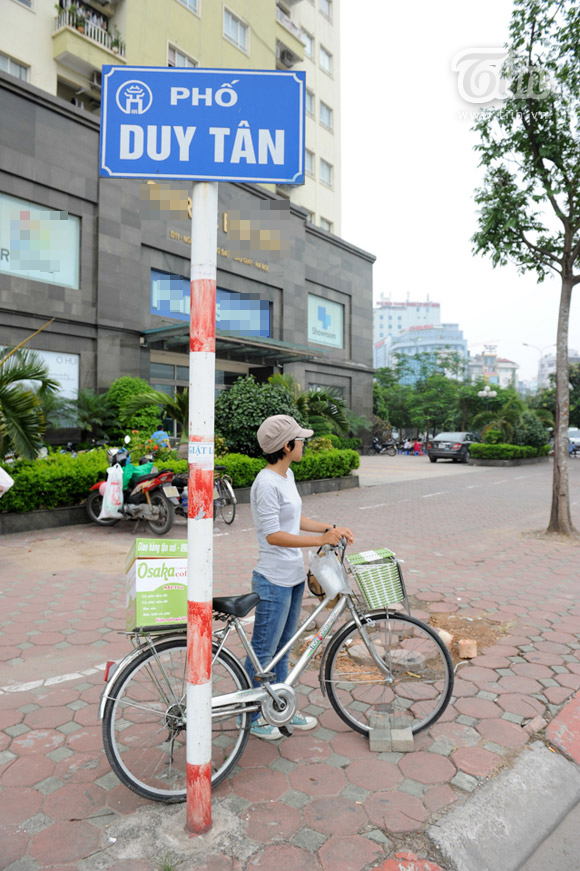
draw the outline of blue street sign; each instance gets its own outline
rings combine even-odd
[[[305,72],[113,66],[105,65],[102,72],[102,106],[99,174],[105,177],[242,181],[304,184],[304,140]]]

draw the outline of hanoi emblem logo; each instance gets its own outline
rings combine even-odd
[[[134,114],[141,115],[148,111],[152,104],[153,100],[153,95],[147,84],[137,80],[132,80],[125,83],[118,88],[116,95],[116,102],[121,111],[125,114]]]

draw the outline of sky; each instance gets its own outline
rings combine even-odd
[[[484,344],[497,345],[498,355],[519,363],[519,380],[536,379],[540,351],[547,355],[555,350],[556,334],[560,290],[558,276],[539,285],[534,274],[519,276],[514,266],[493,268],[490,259],[472,253],[471,237],[478,227],[473,195],[483,178],[473,146],[477,143],[469,114],[478,108],[464,99],[458,73],[451,68],[457,54],[470,49],[501,49],[507,40],[512,0],[416,0],[399,4],[385,0],[341,0],[341,50],[342,238],[378,257],[373,271],[374,303],[382,294],[393,301],[430,299],[441,304],[441,322],[458,323],[472,355],[482,352]],[[580,307],[578,287],[573,293],[568,347],[580,350]]]

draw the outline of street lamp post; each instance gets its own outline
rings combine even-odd
[[[488,403],[490,398],[495,398],[497,395],[497,391],[491,389],[489,385],[486,385],[485,388],[477,393],[478,397],[485,399],[486,405],[486,415],[488,411]]]
[[[545,351],[549,348],[557,347],[555,343],[553,343],[542,347],[527,343],[523,342],[523,346],[529,347],[536,350],[539,354],[538,375],[538,382],[537,389],[541,388],[539,382],[540,380],[540,364],[542,359]]]

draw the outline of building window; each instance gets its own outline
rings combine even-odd
[[[28,81],[29,67],[22,65],[6,55],[0,53],[0,70],[18,78],[24,81]]]
[[[32,9],[32,0],[17,0],[20,4],[30,9]]]
[[[327,51],[323,46],[320,46],[320,68],[329,75],[332,75],[332,71],[333,59],[332,54]]]
[[[331,188],[333,184],[333,166],[325,160],[321,158],[320,163],[320,179],[322,183]]]
[[[333,128],[333,111],[327,104],[320,100],[320,124],[330,130],[334,129]]]
[[[313,36],[303,29],[301,32],[301,39],[303,43],[305,50],[305,55],[312,58],[314,54],[314,40]]]
[[[323,15],[329,19],[332,19],[332,0],[319,0],[319,7],[320,11]]]
[[[310,211],[311,210],[306,210],[307,216],[307,221],[312,224],[314,224],[315,218],[314,212]]]
[[[315,97],[313,91],[306,90],[306,99],[305,104],[306,114],[311,115],[309,116],[314,116],[315,112]]]
[[[198,15],[199,13],[199,0],[177,0],[179,2],[192,12]]]
[[[168,66],[178,68],[192,68],[198,66],[198,64],[195,60],[179,51],[175,47],[170,45],[168,48]]]
[[[308,342],[325,345],[336,348],[344,348],[344,306],[313,294],[308,294]]]
[[[239,18],[231,13],[228,9],[224,9],[224,37],[242,51],[248,54],[248,26],[242,22]]]
[[[305,171],[307,175],[314,177],[315,175],[315,162],[314,160],[315,156],[313,152],[305,148]]]
[[[323,217],[321,217],[320,220],[320,227],[324,230],[330,233],[334,232],[333,231],[333,225],[330,221]]]

